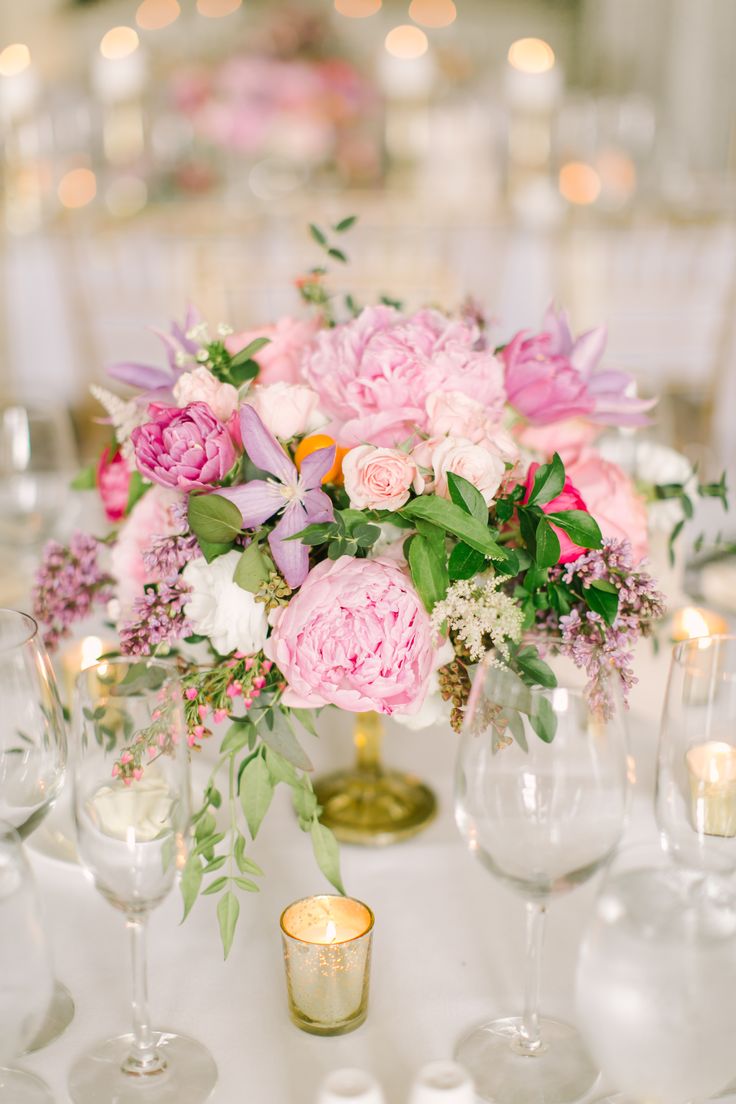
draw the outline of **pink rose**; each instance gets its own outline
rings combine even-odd
[[[417,711],[424,700],[434,664],[431,621],[406,573],[388,561],[360,559],[344,556],[335,561],[325,561],[314,567],[292,601],[278,611],[274,629],[263,650],[275,662],[288,681],[283,704],[310,708],[331,704],[350,712],[374,711],[386,714]]]
[[[589,447],[583,449],[572,464],[567,467],[568,475],[585,499],[589,511],[597,521],[604,537],[629,540],[634,558],[638,562],[648,554],[648,521],[645,500],[636,490],[631,480],[619,466],[602,458],[595,449]]]
[[[305,358],[304,370],[308,381],[319,394],[321,407],[338,422],[337,439],[344,445],[371,444],[397,446],[417,429],[424,430],[429,422],[425,402],[437,390],[461,391],[488,409],[489,416],[500,413],[505,399],[501,366],[489,350],[478,347],[479,333],[472,325],[447,318],[436,311],[424,310],[406,318],[389,306],[367,307],[355,320],[318,333],[314,350]]]
[[[269,343],[256,353],[254,358],[260,366],[258,384],[267,385],[282,381],[292,383],[303,383],[301,366],[305,354],[313,347],[315,335],[319,327],[315,320],[299,320],[284,316],[275,324],[231,335],[225,339],[226,348],[231,355],[236,354],[259,337],[269,337]]]
[[[311,388],[303,384],[293,384],[281,381],[265,386],[257,386],[248,393],[246,402],[253,406],[266,426],[276,437],[287,440],[297,436],[312,432],[324,423],[325,419],[318,409],[318,396]]]
[[[580,510],[589,512],[585,502],[567,474],[562,492],[555,498],[540,507],[545,514],[571,510]],[[561,551],[558,563],[564,564],[575,560],[587,550],[573,543],[569,536],[557,526],[551,524],[552,528],[558,537]],[[528,501],[533,486],[535,474],[540,465],[532,462],[527,475],[526,484],[526,491],[523,502]]]
[[[199,366],[193,370],[182,374],[174,385],[173,394],[178,406],[184,407],[194,402],[206,402],[219,421],[226,423],[238,407],[238,391],[233,385],[219,381],[205,366]]]
[[[352,506],[358,509],[378,509],[397,510],[408,501],[412,484],[419,494],[425,485],[412,458],[399,450],[362,445],[350,450],[344,458],[342,468],[346,489]]]
[[[124,517],[128,502],[131,474],[129,466],[118,448],[111,457],[110,450],[106,448],[102,453],[99,460],[96,473],[96,481],[99,494],[108,520],[116,522]]]
[[[460,391],[451,391],[439,390],[429,395],[426,401],[427,429],[430,435],[451,435],[457,437],[464,437],[476,443],[486,438],[493,429],[496,423],[490,419],[486,408],[479,402]]]
[[[450,497],[447,476],[451,472],[464,478],[480,491],[487,505],[491,504],[505,473],[505,463],[501,456],[482,445],[477,445],[463,437],[445,437],[433,450],[431,459],[434,476],[434,492],[446,498]]]
[[[163,486],[186,491],[211,488],[219,483],[235,464],[236,451],[228,430],[215,416],[206,403],[195,402],[182,409],[155,403],[150,404],[149,410],[152,420],[134,429],[131,436],[135,451],[137,466],[142,475]]]
[[[149,548],[156,537],[166,537],[180,532],[181,524],[174,509],[182,503],[184,497],[174,491],[154,485],[139,499],[121,528],[111,551],[111,572],[117,582],[115,593],[121,608],[118,620],[127,620],[134,600],[142,595],[144,583],[160,581],[146,569],[143,557],[144,551]]]

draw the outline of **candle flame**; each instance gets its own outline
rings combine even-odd
[[[329,943],[333,943],[336,942],[337,934],[337,929],[335,924],[333,920],[328,920],[326,927],[326,938]]]
[[[103,651],[103,644],[101,638],[94,636],[84,637],[81,643],[81,651],[80,670],[83,671],[95,665]]]
[[[691,640],[698,640],[698,649],[702,650],[710,647],[710,642],[707,638],[711,632],[711,628],[704,611],[694,607],[686,607],[680,612],[679,623],[680,632],[678,634],[681,638]]]

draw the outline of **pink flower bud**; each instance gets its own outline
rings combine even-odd
[[[245,662],[245,667],[246,671],[250,671],[254,665],[254,661],[253,657],[248,657]]]
[[[222,723],[226,718],[228,714],[228,710],[224,708],[220,708],[215,710],[213,715],[214,717],[214,722],[218,724]]]
[[[193,687],[188,687],[185,692],[187,699],[191,701],[196,699],[198,695],[197,689]]]
[[[140,780],[143,774],[143,770],[140,768],[135,768],[133,771],[133,776],[136,781]]]
[[[205,719],[207,715],[209,707],[205,704],[201,704],[198,708],[198,714],[201,720]]]
[[[267,674],[269,673],[273,666],[273,662],[269,660],[265,660],[261,666],[262,671]]]
[[[235,698],[242,694],[242,687],[240,682],[234,681],[227,686],[226,693],[231,699]]]
[[[250,709],[253,703],[252,698],[248,697],[244,697],[244,703],[243,703],[246,710]]]
[[[125,765],[132,761],[133,757],[131,753],[126,751],[122,754],[120,758],[120,762]]]
[[[253,679],[253,685],[256,689],[261,690],[266,684],[266,678],[262,676],[258,676]]]

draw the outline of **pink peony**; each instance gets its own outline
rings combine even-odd
[[[567,472],[571,481],[584,497],[589,511],[597,520],[604,538],[623,539],[630,541],[635,561],[641,561],[648,553],[648,522],[645,500],[636,490],[631,480],[619,466],[602,458],[595,449],[588,447],[581,450],[574,462],[567,466]]]
[[[545,514],[571,510],[580,510],[589,512],[585,502],[567,474],[562,492],[555,498],[540,507]],[[552,528],[559,538],[561,552],[558,562],[562,564],[574,561],[587,550],[573,543],[569,536],[562,530],[553,524]],[[526,481],[526,491],[523,502],[527,501],[531,493],[534,481],[534,476],[540,465],[533,462],[530,466]]]
[[[284,705],[313,708],[331,704],[350,712],[376,711],[383,714],[416,712],[423,704],[434,665],[431,622],[410,580],[400,568],[384,559],[368,560],[344,556],[335,561],[325,561],[314,567],[290,604],[277,612],[275,627],[263,650],[278,666],[289,683],[283,698]]]
[[[582,448],[592,443],[601,432],[601,427],[581,418],[575,418],[547,426],[535,426],[519,423],[514,432],[520,445],[541,455],[548,462],[557,451],[565,465],[572,463]]]
[[[256,410],[265,426],[278,438],[286,440],[312,432],[325,423],[325,419],[318,409],[318,396],[311,388],[303,384],[293,384],[282,381],[264,386],[255,386],[248,394],[246,402]]]
[[[352,321],[318,333],[315,349],[305,358],[304,370],[308,381],[319,394],[321,407],[337,421],[334,434],[342,445],[372,444],[394,446],[428,425],[426,403],[429,396],[442,389],[470,396],[486,409],[490,418],[498,421],[505,401],[502,367],[490,351],[478,347],[479,331],[462,321],[454,321],[434,310],[423,310],[407,318],[388,306],[368,307]]]
[[[342,468],[346,489],[352,507],[359,509],[378,509],[397,510],[408,501],[412,484],[419,494],[424,486],[424,481],[418,472],[415,462],[405,453],[395,449],[379,448],[368,445],[362,445],[350,450],[344,458]]]
[[[99,494],[108,520],[115,522],[120,521],[124,517],[127,507],[130,485],[131,473],[127,463],[118,448],[112,456],[110,450],[106,448],[102,453],[99,460],[96,473],[96,481]]]
[[[499,454],[482,445],[478,445],[462,437],[446,437],[433,449],[431,460],[434,476],[434,492],[446,498],[450,498],[447,477],[450,472],[463,477],[480,491],[487,505],[491,504],[505,473],[505,462]]]
[[[208,405],[203,402],[194,402],[182,409],[155,403],[150,404],[149,410],[152,420],[134,429],[131,436],[135,451],[137,466],[142,475],[162,486],[186,491],[212,488],[221,481],[235,464],[236,452],[232,439],[226,427],[217,419]]]
[[[505,381],[509,402],[533,425],[545,425],[582,416],[607,425],[645,425],[648,421],[645,415],[654,401],[637,399],[633,393],[633,379],[625,372],[598,370],[606,339],[606,327],[599,327],[573,339],[566,314],[549,308],[545,316],[543,332],[528,337],[528,331],[521,331],[506,345],[501,354],[505,367]]]
[[[313,320],[300,320],[284,316],[276,324],[230,335],[224,342],[230,355],[236,354],[259,337],[269,337],[269,343],[254,356],[260,367],[258,384],[267,385],[282,381],[290,383],[303,383],[301,367],[305,354],[312,349],[319,324]]]
[[[451,391],[439,390],[429,395],[426,401],[427,421],[427,430],[430,435],[449,435],[466,438],[477,444],[491,435],[497,423],[492,421],[485,406],[461,391]]]
[[[173,394],[178,406],[183,408],[194,402],[206,402],[219,421],[226,424],[238,407],[238,391],[233,385],[219,381],[205,366],[199,366],[193,370],[182,374],[174,385]]]
[[[154,486],[143,495],[134,506],[128,518],[120,529],[117,539],[111,550],[111,572],[116,580],[116,596],[120,604],[120,620],[125,620],[130,616],[134,600],[142,595],[144,583],[160,581],[146,569],[143,554],[153,543],[155,538],[172,536],[181,530],[181,522],[177,515],[177,509],[183,501],[182,495],[162,487]]]

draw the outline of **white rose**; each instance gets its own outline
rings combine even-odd
[[[225,424],[238,406],[238,393],[236,388],[230,384],[221,382],[204,366],[200,366],[195,369],[180,376],[173,388],[174,397],[179,407],[184,407],[193,402],[206,402],[217,418]]]
[[[269,385],[256,387],[248,396],[247,402],[252,405],[265,425],[277,438],[288,440],[295,436],[311,432],[327,421],[318,408],[319,397],[316,392],[306,385],[289,383],[280,381]]]
[[[435,493],[449,498],[447,475],[451,472],[464,478],[480,491],[487,505],[491,504],[505,473],[505,464],[501,456],[482,445],[477,445],[465,438],[459,437],[447,437],[432,450],[432,464],[435,481]]]
[[[195,633],[209,638],[219,654],[226,655],[235,650],[252,655],[261,649],[266,639],[267,623],[264,603],[257,603],[252,593],[243,589],[232,580],[240,555],[236,550],[216,558],[209,565],[203,557],[188,562],[183,572],[183,579],[191,589],[185,607],[185,613]]]

